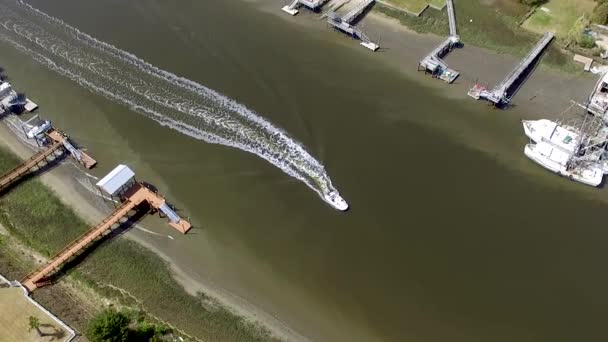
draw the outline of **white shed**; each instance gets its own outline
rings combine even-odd
[[[126,165],[119,165],[99,181],[96,185],[105,192],[111,196],[112,196],[122,187],[134,178],[135,173]]]

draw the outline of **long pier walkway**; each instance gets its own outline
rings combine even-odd
[[[457,32],[457,28],[453,0],[447,0],[446,4],[448,16],[450,36],[440,44],[419,62],[419,70],[423,70],[426,72],[430,72],[433,76],[443,80],[451,84],[459,75],[458,72],[449,68],[446,62],[441,59],[460,43],[460,38]]]
[[[456,37],[458,36],[457,32],[456,19],[454,8],[453,0],[447,0],[446,3],[447,10],[448,14],[449,26],[450,36],[452,37]]]
[[[61,142],[56,142],[47,148],[39,152],[30,158],[8,172],[0,178],[0,190],[4,189],[18,180],[30,172],[39,167],[39,165],[46,161],[48,158],[58,150],[64,146]]]
[[[21,284],[31,293],[38,288],[43,286],[49,283],[49,277],[59,270],[61,266],[82,252],[91,244],[112,231],[120,222],[122,218],[128,216],[131,211],[137,209],[143,202],[147,202],[151,208],[161,210],[166,204],[165,199],[153,192],[142,184],[136,183],[132,188],[127,191],[124,202],[112,213],[101,222],[89,230],[64,248],[59,252],[46,264],[41,266],[37,269],[27,275],[21,280]],[[187,221],[181,220],[176,223],[170,222],[170,225],[182,233],[186,233],[191,229],[191,225]]]
[[[521,60],[504,79],[504,80],[494,87],[492,90],[488,91],[477,85],[469,91],[469,95],[475,98],[483,98],[497,105],[501,105],[509,103],[508,91],[522,76],[540,55],[552,40],[554,37],[554,32],[546,32],[543,36],[526,57]]]
[[[342,21],[343,21],[351,25],[353,21],[364,12],[366,8],[372,4],[375,0],[362,0],[361,2],[357,4],[354,8],[342,17]]]

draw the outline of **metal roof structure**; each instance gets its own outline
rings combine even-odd
[[[135,174],[128,166],[124,165],[119,165],[100,180],[96,185],[98,187],[111,196],[115,194],[115,193],[132,179],[134,178]]]

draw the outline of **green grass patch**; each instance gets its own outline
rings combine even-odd
[[[540,36],[527,30],[521,29],[518,24],[523,20],[523,15],[506,15],[500,8],[491,6],[480,0],[471,0],[469,1],[460,1],[455,4],[458,31],[464,44],[482,47],[498,52],[521,57],[525,56],[540,38]],[[388,7],[377,4],[374,9],[386,15],[397,19],[404,25],[417,32],[424,33],[430,32],[442,36],[447,36],[449,32],[449,25],[446,11],[437,11],[429,10],[419,17],[412,16]],[[571,56],[562,52],[556,44],[552,44],[543,58],[542,63],[558,69],[576,73],[579,69],[571,61]]]
[[[566,38],[577,19],[584,15],[590,16],[596,4],[593,0],[550,0],[546,4],[536,9],[535,13],[528,18],[523,24],[522,27],[533,32],[542,33],[549,31],[555,32],[558,38]]]
[[[392,5],[396,7],[404,10],[410,13],[419,13],[423,10],[430,4],[440,8],[445,5],[445,0],[383,0],[383,1]]]
[[[446,4],[446,0],[428,0],[429,5],[435,6],[435,7],[439,8],[443,8]]]
[[[134,242],[122,238],[118,238],[100,245],[71,273],[74,277],[106,296],[121,298],[117,291],[105,286],[109,284],[123,289],[137,299],[123,299],[123,303],[136,306],[189,334],[207,341],[272,341],[267,330],[242,319],[216,303],[209,305],[209,298],[203,295],[191,296],[173,279],[166,263],[153,253]],[[10,191],[0,195],[0,222],[16,237],[31,248],[47,255],[52,255],[88,229],[88,225],[58,199],[57,195],[36,179],[32,178],[21,182]],[[19,163],[18,158],[0,148],[0,173],[4,173]]]

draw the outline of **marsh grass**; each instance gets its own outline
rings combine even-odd
[[[460,1],[455,4],[458,32],[464,44],[487,48],[496,52],[513,55],[519,57],[524,57],[539,39],[540,35],[527,31],[519,26],[526,13],[508,15],[498,8],[483,4],[477,0],[469,1]],[[431,33],[441,36],[447,36],[449,32],[447,15],[445,11],[439,11],[432,9],[427,10],[419,18],[388,7],[377,4],[373,9],[385,15],[399,20],[402,24],[419,33]],[[569,54],[562,51],[558,44],[553,42],[543,57],[541,63],[558,70],[570,72],[576,72],[580,69],[572,62]],[[509,10],[511,14],[517,11]]]
[[[190,295],[173,278],[166,263],[152,252],[132,241],[120,238],[116,238],[99,243],[94,250],[64,272],[103,295],[120,301],[126,305],[141,309],[162,321],[200,339],[210,341],[274,341],[265,328],[247,321],[218,304],[210,306],[208,297],[203,295],[195,296]],[[0,223],[24,244],[45,255],[51,256],[88,229],[88,225],[58,199],[56,194],[34,177],[21,182],[9,191],[0,194]],[[0,175],[20,163],[17,157],[0,148]]]

